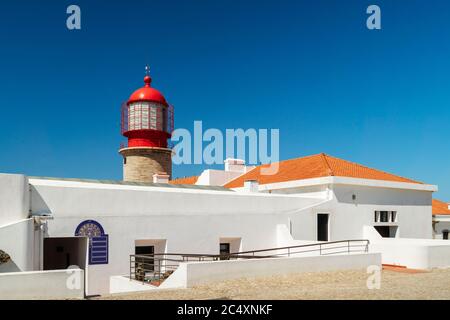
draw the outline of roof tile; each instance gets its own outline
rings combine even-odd
[[[191,177],[186,177],[174,179],[170,181],[169,180],[169,184],[177,185],[178,184],[194,184],[197,182],[198,178],[198,176],[189,176]]]
[[[265,175],[261,174],[261,169],[270,165],[263,165],[259,166],[247,173],[225,184],[226,188],[234,188],[243,187],[245,180],[256,180],[261,184],[265,184],[324,177],[333,176],[367,179],[402,182],[422,184],[417,181],[395,175],[382,171],[366,167],[359,164],[334,157],[322,153],[315,155],[294,159],[279,162],[278,172],[273,175]]]
[[[435,215],[450,215],[450,211],[448,207],[448,204],[443,201],[435,199],[433,199],[432,202],[432,214]]]

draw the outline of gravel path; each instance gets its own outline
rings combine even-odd
[[[112,299],[116,300],[129,299],[137,300],[144,299],[156,300],[161,299],[266,299],[272,300],[277,299],[450,299],[450,269],[436,269],[430,272],[406,273],[388,270],[382,270],[381,288],[369,290],[366,285],[368,274],[364,271],[327,272],[294,274],[283,276],[249,279],[233,280],[195,287],[190,289],[170,289],[160,291],[108,296],[104,296],[100,299]]]

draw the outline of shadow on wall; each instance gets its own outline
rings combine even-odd
[[[18,267],[12,260],[10,256],[5,252],[1,250],[0,251],[0,273],[15,272],[19,272],[21,271]]]
[[[360,186],[356,187],[346,186],[338,186],[334,191],[337,200],[341,203],[353,204],[358,205],[358,204],[375,205],[394,205],[401,206],[405,205],[412,206],[410,205],[421,206],[431,206],[432,197],[430,192],[426,192],[414,190],[403,190],[387,189],[371,187],[364,187]]]
[[[51,213],[50,209],[47,205],[44,200],[36,189],[32,184],[31,187],[31,209],[32,213],[38,215],[47,214]]]

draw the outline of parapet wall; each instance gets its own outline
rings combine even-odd
[[[28,179],[25,175],[11,174],[0,174],[0,226],[6,225],[12,223],[28,218],[29,214],[29,190]]]

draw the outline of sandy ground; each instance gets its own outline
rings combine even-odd
[[[232,280],[186,289],[169,290],[169,289],[151,292],[105,296],[100,299],[112,299],[116,300],[129,299],[137,300],[180,299],[267,299],[271,300],[276,299],[450,299],[450,269],[437,269],[429,272],[408,273],[388,270],[383,270],[381,274],[381,288],[369,290],[366,283],[369,275],[364,271],[327,272],[294,274],[283,276],[249,279]]]

